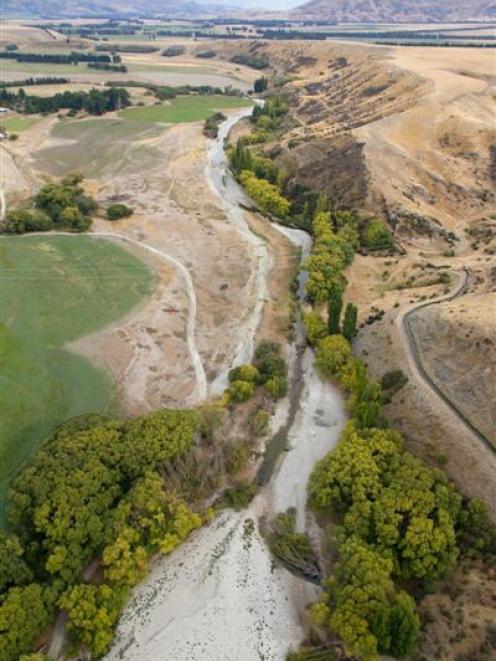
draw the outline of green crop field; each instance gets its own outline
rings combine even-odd
[[[28,128],[32,125],[38,121],[39,117],[20,117],[16,116],[3,120],[0,117],[0,126],[3,126],[7,131],[11,132],[18,133]]]
[[[243,98],[217,95],[205,96],[178,96],[167,104],[159,105],[127,108],[119,113],[121,117],[139,122],[150,122],[171,123],[192,122],[204,120],[216,110],[239,108],[251,105],[251,101]]]
[[[30,455],[36,446],[62,421],[79,414],[112,410],[112,381],[107,373],[92,366],[85,358],[69,351],[64,347],[68,342],[103,327],[124,315],[152,291],[153,275],[145,264],[128,252],[110,241],[81,236],[23,237],[0,238],[0,348],[1,362],[0,385],[0,502],[4,501],[8,482]]]

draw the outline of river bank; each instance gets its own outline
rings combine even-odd
[[[286,431],[286,447],[275,461],[270,478],[247,509],[239,512],[231,510],[223,512],[170,556],[159,558],[147,579],[137,587],[117,629],[116,643],[106,658],[134,660],[171,659],[175,661],[214,659],[221,661],[283,660],[291,647],[297,647],[304,635],[304,615],[307,605],[315,600],[320,589],[276,564],[259,530],[259,523],[290,507],[295,507],[298,530],[307,528],[306,491],[308,478],[314,463],[336,444],[346,418],[343,398],[331,384],[321,382],[315,370],[312,352],[304,347],[303,328],[297,327],[295,345],[303,349],[291,351],[290,371],[304,382],[293,384],[287,397],[278,404],[271,431],[274,436],[287,425],[292,403],[294,410],[289,427]],[[229,130],[246,112],[224,122],[214,146],[209,149],[209,179],[222,200],[227,215],[248,238],[249,229],[243,211],[244,194],[227,171],[223,145]],[[254,277],[258,294],[248,320],[244,320],[243,332],[232,364],[244,363],[252,357],[254,336],[259,321],[264,299],[264,268],[258,268]],[[285,229],[283,233],[306,255],[311,239],[304,232]],[[209,389],[213,395],[222,390],[227,380],[227,372],[215,378]],[[262,262],[266,258],[256,236],[250,240]],[[299,298],[304,296],[304,274],[300,274]],[[300,394],[297,402],[290,402],[295,385]]]

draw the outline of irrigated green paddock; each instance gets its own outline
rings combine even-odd
[[[55,124],[51,132],[52,137],[68,141],[55,146],[44,148],[33,153],[33,157],[37,168],[50,175],[62,176],[69,171],[79,171],[89,178],[111,176],[118,174],[134,174],[138,165],[141,172],[159,163],[163,156],[157,149],[140,143],[140,141],[159,135],[163,128],[151,123],[139,123],[122,119],[96,118],[84,120],[65,120]]]
[[[8,482],[40,442],[61,422],[73,416],[94,411],[101,412],[112,407],[112,381],[107,373],[94,367],[84,358],[63,348],[68,342],[103,327],[126,314],[151,291],[154,277],[146,265],[124,249],[109,241],[81,236],[73,237],[56,236],[30,237],[24,236],[0,238],[0,349],[1,361],[0,384],[0,500],[4,500]]]
[[[138,122],[148,122],[171,123],[192,122],[204,120],[216,110],[239,108],[251,105],[251,101],[245,98],[216,95],[191,95],[187,96],[179,96],[167,103],[160,105],[127,108],[119,113],[121,117]]]
[[[40,119],[37,117],[32,117],[18,116],[16,115],[3,120],[0,117],[0,126],[3,126],[8,132],[18,133],[28,128]]]

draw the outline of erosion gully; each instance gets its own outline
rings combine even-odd
[[[304,612],[307,605],[317,597],[319,588],[275,563],[259,531],[260,522],[290,508],[296,509],[296,528],[313,535],[315,530],[310,513],[306,510],[306,492],[309,475],[315,463],[335,446],[346,419],[343,397],[335,387],[320,380],[314,368],[312,352],[306,346],[303,331],[300,325],[290,349],[290,385],[288,397],[279,403],[272,421],[271,437],[258,479],[260,491],[248,508],[240,512],[229,510],[223,512],[169,556],[158,559],[147,579],[136,588],[119,624],[115,643],[107,658],[141,661],[171,660],[178,661],[268,661],[284,659],[289,648],[298,646],[304,634]],[[254,301],[245,319],[240,324],[240,340],[234,356],[233,365],[248,361],[252,358],[254,337],[266,294],[266,277],[271,258],[268,246],[250,231],[242,207],[249,203],[227,169],[224,140],[235,123],[250,113],[249,108],[229,118],[221,127],[217,140],[209,147],[206,174],[212,188],[222,200],[227,217],[251,243],[256,256],[257,267],[253,275]],[[310,237],[300,230],[278,227],[306,257],[310,248]],[[208,388],[211,395],[221,392],[227,383],[227,373],[217,378]],[[298,296],[304,300],[304,274],[300,274]]]

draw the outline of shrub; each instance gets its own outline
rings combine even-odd
[[[255,389],[254,383],[240,380],[236,380],[232,381],[227,391],[229,395],[230,401],[235,402],[243,402],[249,399],[253,396]]]
[[[279,399],[283,397],[287,394],[287,386],[288,388],[287,379],[283,376],[274,376],[267,380],[264,385],[265,388],[275,399]]]
[[[327,333],[327,328],[325,323],[321,316],[316,312],[312,311],[304,314],[304,322],[306,330],[307,340],[311,345],[315,345],[322,339],[326,337]]]
[[[394,248],[393,238],[390,230],[384,222],[380,219],[375,218],[368,221],[362,231],[362,243],[367,249],[374,250],[388,250]]]
[[[250,55],[240,54],[232,57],[230,61],[234,63],[240,64],[259,70],[269,67],[269,60],[263,55]]]
[[[229,371],[228,377],[230,382],[237,381],[245,381],[250,383],[254,383],[258,381],[260,377],[259,370],[253,365],[249,364],[245,364],[234,368]]]
[[[221,502],[224,506],[232,508],[236,510],[241,510],[246,508],[256,494],[257,488],[254,483],[244,483],[226,490],[222,496]]]
[[[261,436],[265,434],[268,430],[270,421],[270,415],[267,411],[261,410],[254,410],[250,416],[249,422],[251,430],[255,436]]]
[[[254,364],[257,368],[260,374],[260,380],[262,384],[273,377],[285,377],[287,370],[286,362],[280,354],[280,346],[277,342],[263,341],[256,347],[254,358]]]
[[[235,475],[245,468],[250,458],[251,452],[248,443],[245,441],[238,441],[234,442],[227,442],[224,447],[224,453],[227,473],[231,475]]]
[[[122,218],[131,216],[134,212],[132,208],[129,207],[124,204],[118,203],[110,205],[107,209],[106,215],[109,220],[117,220]]]
[[[184,46],[174,45],[169,47],[162,51],[162,56],[169,57],[173,57],[177,56],[182,55],[186,52],[186,48]]]
[[[21,209],[8,212],[5,224],[5,232],[13,234],[21,234],[25,232],[46,231],[53,229],[54,223],[48,214],[41,210],[37,209]]]
[[[212,58],[216,56],[216,52],[212,50],[203,50],[195,53],[195,57],[199,58],[206,59]]]
[[[396,369],[384,373],[381,379],[381,386],[383,390],[387,392],[388,397],[391,397],[402,388],[408,382],[408,378],[404,372],[400,369]]]

